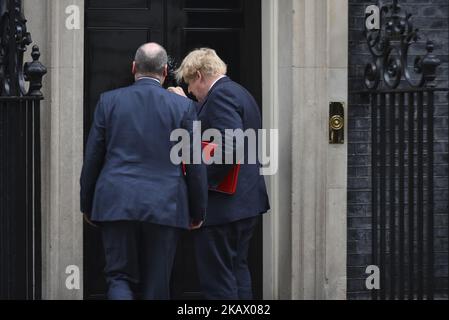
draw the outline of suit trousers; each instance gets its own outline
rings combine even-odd
[[[254,217],[223,225],[205,227],[195,231],[195,248],[199,279],[203,295],[205,299],[214,300],[249,300],[253,299],[251,277],[248,266],[248,253],[250,241],[260,217]]]
[[[168,300],[170,296],[170,280],[177,244],[181,229],[142,222],[132,221],[118,221],[116,222],[101,222],[101,229],[106,261],[105,274],[108,287],[107,297],[111,300],[131,300],[136,298],[136,292],[141,292],[141,298],[147,300]]]

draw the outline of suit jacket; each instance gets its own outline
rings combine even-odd
[[[174,165],[170,158],[171,148],[178,142],[170,142],[170,136],[173,130],[180,128],[186,129],[192,138],[193,130],[193,121],[197,119],[195,105],[189,100],[168,92],[155,80],[146,78],[137,81],[134,85],[102,94],[96,109],[93,123],[85,150],[85,158],[80,180],[81,188],[81,211],[89,216],[94,221],[115,221],[128,220],[148,222],[161,225],[183,228],[188,228],[191,220],[201,220],[205,218],[207,203],[207,173],[204,165],[187,165],[187,176],[184,176],[180,165]],[[192,149],[193,139],[189,142]]]
[[[202,131],[209,129],[216,129],[220,131],[223,138],[223,146],[226,142],[225,129],[240,129],[244,131],[251,129],[256,131],[262,128],[262,123],[260,109],[252,95],[244,88],[226,76],[216,82],[210,90],[203,104],[197,106],[202,127]],[[246,145],[244,163],[241,165],[236,192],[233,196],[213,191],[209,191],[208,214],[206,225],[219,225],[257,216],[268,211],[270,207],[264,177],[260,175],[259,170],[261,166],[259,161],[255,164],[248,164],[248,145]],[[229,172],[233,165],[214,164],[207,166],[209,186],[217,186]],[[236,159],[236,150],[245,146],[239,146],[234,140],[232,151],[236,164],[240,159]],[[226,156],[226,151],[223,147],[223,162]]]

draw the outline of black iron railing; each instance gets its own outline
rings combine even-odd
[[[34,46],[32,52],[33,62],[23,64],[23,57],[27,47],[31,42],[31,37],[26,28],[26,21],[22,12],[22,3],[18,0],[5,0],[0,2],[0,299],[39,299],[41,295],[41,215],[40,192],[41,187],[40,172],[40,102],[43,98],[41,91],[41,80],[47,69],[39,62],[40,53],[38,47]],[[29,88],[27,91],[25,81],[29,81]]]
[[[371,109],[371,137],[372,229],[372,263],[380,268],[380,290],[373,290],[373,299],[434,299],[434,123],[434,105],[435,95],[448,89],[435,88],[436,69],[440,65],[440,61],[434,54],[434,44],[430,41],[425,45],[419,40],[419,31],[413,28],[412,16],[403,10],[396,0],[390,4],[381,6],[382,27],[378,30],[366,30],[365,35],[373,60],[365,68],[365,83],[366,89],[358,93],[369,97]],[[412,46],[425,46],[426,53],[422,56],[412,56]]]

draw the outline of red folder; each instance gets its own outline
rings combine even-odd
[[[235,164],[232,168],[227,175],[219,185],[215,188],[208,187],[210,188],[208,189],[216,192],[219,192],[231,195],[235,193],[236,191],[238,181],[238,177],[240,169],[240,164]],[[202,148],[204,154],[205,152],[205,159],[208,160],[213,156],[217,145],[213,143],[202,141]],[[185,164],[183,164],[183,171],[186,175]]]

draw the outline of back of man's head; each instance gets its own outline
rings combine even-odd
[[[166,50],[160,45],[156,43],[146,43],[139,48],[136,53],[135,58],[136,74],[143,76],[162,76],[164,72],[165,67],[168,62],[168,58]]]

